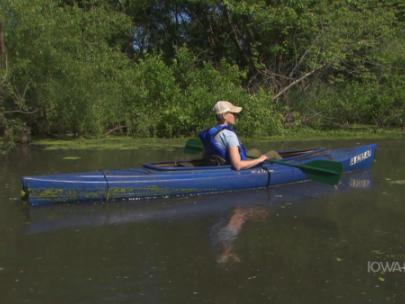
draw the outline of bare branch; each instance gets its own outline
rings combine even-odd
[[[325,67],[327,65],[324,65],[320,67],[309,72],[305,74],[301,77],[297,79],[292,82],[287,86],[284,88],[279,92],[272,98],[273,101],[277,99],[283,94],[287,91],[292,87],[294,86],[308,77],[317,71]]]
[[[299,60],[293,68],[289,74],[289,77],[292,77],[298,68],[299,68],[302,63],[304,59],[308,53],[312,46],[309,47],[309,48],[305,50],[304,54],[301,56]]]
[[[108,135],[116,131],[121,130],[127,127],[124,125],[119,125],[109,130],[104,134],[107,135]]]
[[[269,69],[265,69],[260,71],[263,75],[268,76],[275,78],[279,78],[289,80],[293,80],[295,79],[289,76],[284,75],[270,71]]]
[[[32,111],[15,110],[13,110],[5,111],[4,114],[18,113],[28,115],[34,114],[39,111],[37,110],[39,109],[36,109]]]
[[[309,52],[313,47],[316,42],[317,42],[321,35],[322,34],[318,34],[313,40],[312,43],[305,51],[298,61],[292,69],[290,73],[289,72],[289,77],[292,77],[297,70],[301,65],[303,62],[305,58]]]

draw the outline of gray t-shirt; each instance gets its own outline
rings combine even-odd
[[[239,139],[235,133],[229,130],[225,129],[224,129],[215,136],[215,141],[220,145],[226,150],[232,147],[239,147],[240,145]]]

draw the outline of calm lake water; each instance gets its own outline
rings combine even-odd
[[[24,147],[0,161],[0,303],[266,303],[405,303],[405,142],[401,140],[362,140],[289,143],[273,143],[272,147],[283,149],[318,146],[337,147],[378,142],[377,158],[372,170],[344,176],[340,185],[336,187],[310,182],[266,190],[242,192],[187,198],[118,202],[108,204],[62,205],[50,207],[29,208],[20,201],[20,177],[26,175],[135,167],[147,162],[189,157],[180,150],[172,151],[159,150],[109,151],[46,151],[36,147]],[[261,143],[261,148],[267,148],[270,144]],[[383,271],[383,265],[391,267]]]

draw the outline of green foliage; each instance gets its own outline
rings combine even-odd
[[[277,135],[282,132],[282,123],[283,117],[275,105],[270,103],[272,95],[261,88],[255,95],[248,96],[238,125],[238,129],[244,130],[244,133],[249,136],[268,136]]]
[[[404,79],[396,77],[388,80],[382,84],[377,81],[373,80],[366,82],[350,82],[332,86],[324,84],[321,84],[311,92],[307,93],[305,97],[296,102],[295,107],[305,118],[307,125],[317,128],[331,128],[348,126],[351,124],[370,124],[381,127],[388,127],[392,126],[401,127],[405,127],[405,92],[403,89]]]
[[[36,135],[67,134],[90,136],[118,132],[137,137],[170,137],[195,135],[198,131],[215,123],[212,107],[216,100],[226,99],[245,107],[238,121],[238,133],[249,136],[281,134],[284,128],[299,128],[303,127],[332,128],[355,123],[405,127],[405,113],[405,56],[404,22],[405,8],[401,1],[266,1],[258,0],[240,1],[232,0],[212,1],[186,0],[182,1],[38,0],[2,0],[0,4],[0,23],[4,25],[4,30],[7,53],[0,54],[0,134],[17,142],[22,126]]]
[[[150,55],[138,63],[131,76],[131,82],[126,84],[124,88],[125,94],[123,116],[131,134],[141,137],[172,135],[165,128],[161,126],[162,118],[167,110],[178,102],[179,95],[179,91],[175,83],[173,74],[169,67],[163,62],[160,56]]]
[[[183,119],[182,128],[183,134],[192,134],[215,123],[214,115],[212,111],[213,103],[218,100],[226,98],[232,100],[236,103],[243,105],[248,96],[241,86],[240,83],[244,76],[237,66],[229,64],[222,60],[216,68],[210,63],[206,62],[200,62],[187,48],[183,47],[177,50],[176,57],[172,65],[172,68],[178,84],[182,93],[182,100],[179,106],[183,113]]]
[[[353,73],[349,73],[350,65],[345,72],[328,76],[328,81],[319,80],[304,92],[297,88],[290,96],[293,105],[292,109],[301,113],[306,124],[316,128],[329,128],[347,126],[351,124],[369,124],[381,127],[405,127],[405,78],[404,74],[405,68],[405,41],[403,33],[399,30],[389,41],[370,52],[369,56],[363,59],[364,67],[363,71],[359,66]]]
[[[130,33],[130,22],[125,15],[109,12],[102,7],[84,11],[77,7],[62,6],[60,2],[47,0],[37,0],[33,1],[9,1],[7,9],[9,17],[7,38],[10,63],[10,70],[15,84],[19,91],[26,90],[30,109],[37,109],[39,114],[33,127],[40,133],[46,132],[55,133],[72,132],[78,134],[101,133],[112,119],[106,114],[108,105],[113,105],[121,93],[120,84],[115,80],[122,69],[128,68],[129,64],[128,60],[118,47],[117,42],[123,33]]]

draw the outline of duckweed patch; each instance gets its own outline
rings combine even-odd
[[[67,156],[62,158],[64,159],[62,160],[77,160],[82,158],[78,156]]]
[[[171,195],[174,193],[179,193],[183,194],[192,193],[198,192],[198,189],[190,188],[178,188],[172,189],[155,185],[140,187],[116,187],[108,189],[108,198],[112,198],[131,197],[143,197],[156,196]]]
[[[255,138],[254,141],[302,141],[323,140],[352,139],[396,139],[405,137],[405,130],[401,129],[384,129],[366,125],[353,125],[345,129],[327,130],[320,130],[305,128],[295,130],[289,129],[284,129],[280,135],[276,135],[269,137],[263,137]]]
[[[173,138],[169,139],[159,138],[142,138],[120,137],[110,136],[112,137],[94,138],[42,139],[34,141],[33,144],[42,147],[46,150],[127,150],[150,149],[172,151],[179,148],[183,148],[188,138]],[[372,126],[358,125],[354,125],[347,129],[329,130],[301,129],[293,130],[289,129],[285,130],[279,135],[250,138],[243,138],[244,142],[273,141],[300,141],[323,140],[350,139],[393,139],[405,137],[405,130],[399,129],[380,129]]]
[[[87,200],[94,199],[98,199],[105,196],[105,190],[80,191],[73,189],[68,190],[64,189],[52,188],[43,188],[41,189],[29,189],[29,196],[34,198],[49,199],[54,200],[54,199],[66,201],[72,201],[78,199],[83,199]]]
[[[31,196],[35,197],[48,198],[52,198],[61,196],[65,194],[65,190],[61,189],[47,188],[43,189],[30,189],[29,192]]]
[[[34,141],[33,145],[41,146],[46,150],[126,150],[149,149],[160,149],[171,150],[182,147],[187,139],[181,138],[170,139],[152,138],[146,138],[142,139],[138,138],[122,137],[106,137],[104,138],[88,138],[66,139],[42,139]]]

